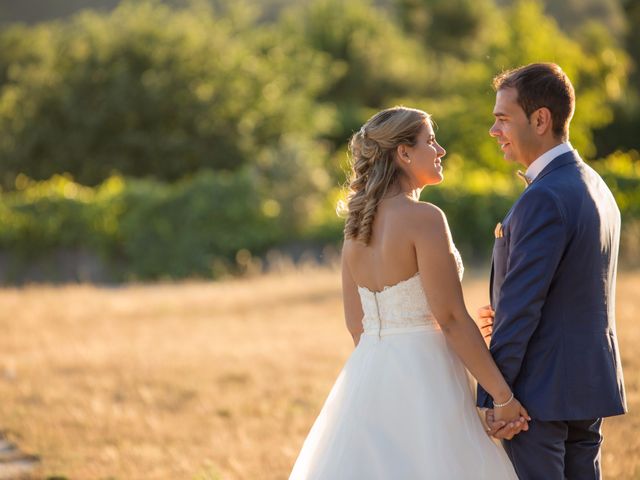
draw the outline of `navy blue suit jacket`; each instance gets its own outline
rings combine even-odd
[[[502,222],[503,236],[495,239],[491,279],[491,303],[495,311],[494,327],[490,347],[493,358],[517,397],[527,409],[532,418],[545,421],[590,419],[621,414],[627,410],[615,324],[615,287],[620,231],[620,212],[610,191],[599,175],[581,160],[575,150],[555,158],[538,176],[515,203]],[[478,406],[492,408],[492,399],[485,390],[478,387]]]

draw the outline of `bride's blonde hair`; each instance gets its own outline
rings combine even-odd
[[[378,205],[389,189],[397,180],[401,170],[395,161],[398,146],[402,144],[414,146],[421,130],[430,119],[430,115],[423,111],[411,108],[396,106],[379,112],[369,119],[350,139],[349,148],[351,160],[346,210],[347,216],[344,233],[346,239],[355,239],[367,245],[370,241],[373,222]]]

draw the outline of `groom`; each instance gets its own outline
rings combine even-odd
[[[532,419],[527,430],[508,440],[512,434],[499,434],[520,480],[585,480],[601,478],[600,455],[602,417],[624,414],[627,409],[615,325],[615,285],[620,229],[620,214],[612,194],[598,174],[584,162],[568,141],[570,120],[574,111],[574,88],[566,75],[558,65],[537,63],[503,73],[494,80],[496,95],[493,125],[489,132],[499,143],[506,160],[520,163],[526,170],[524,177],[528,186],[496,229],[490,286],[491,307],[485,307],[485,317],[494,316],[490,351],[516,396],[527,409]],[[494,401],[480,386],[477,406],[492,409]]]

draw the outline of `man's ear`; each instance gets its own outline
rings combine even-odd
[[[532,123],[535,127],[536,131],[539,135],[544,135],[545,133],[553,128],[551,112],[547,107],[542,107],[533,112],[532,117]]]

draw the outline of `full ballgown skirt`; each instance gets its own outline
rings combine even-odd
[[[364,332],[359,343],[344,366],[306,440],[290,475],[290,480],[486,480],[518,479],[503,449],[488,437],[479,418],[466,369],[447,343],[430,309],[418,274],[410,278],[376,293],[359,286],[359,291],[364,312]],[[462,265],[456,252],[461,276]]]

